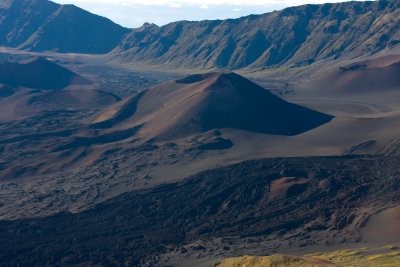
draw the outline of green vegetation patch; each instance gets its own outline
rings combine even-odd
[[[308,254],[303,257],[284,255],[279,254],[268,256],[246,256],[230,258],[224,260],[215,266],[219,267],[297,267],[331,266],[346,267],[373,267],[377,266],[384,267],[395,267],[400,266],[400,251],[396,246],[390,245],[382,248],[368,249],[370,248],[363,248],[351,250],[340,250],[329,252]]]

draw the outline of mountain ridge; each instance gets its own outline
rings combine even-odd
[[[128,29],[116,24],[107,18],[96,15],[72,5],[60,5],[47,0],[3,0],[0,4],[0,44],[4,46],[15,47],[19,49],[34,51],[54,51],[64,53],[79,53],[102,54],[110,52],[120,41],[125,34],[129,31]]]
[[[400,2],[392,0],[368,1],[355,1],[331,4],[317,4],[297,6],[259,15],[251,15],[235,19],[192,21],[176,21],[160,27],[154,24],[146,23],[141,27],[133,29],[124,28],[103,17],[92,14],[73,5],[60,5],[47,0],[3,0],[0,4],[0,45],[33,51],[52,51],[66,53],[106,54],[111,52],[116,60],[125,63],[164,65],[186,68],[215,69],[224,69],[235,70],[244,68],[259,69],[274,67],[298,67],[325,60],[350,59],[368,55],[373,55],[399,46],[400,42],[399,22],[400,14]]]
[[[171,23],[161,27],[151,24],[147,24],[130,32],[113,52],[116,58],[123,62],[142,62],[150,64],[168,64],[173,66],[208,69],[217,68],[235,69],[248,68],[262,68],[276,66],[286,66],[293,67],[307,65],[320,60],[362,56],[375,54],[398,45],[400,41],[399,32],[400,3],[396,1],[385,1],[347,2],[334,4],[308,5],[293,7],[260,15],[252,15],[236,19],[201,21],[180,21]]]

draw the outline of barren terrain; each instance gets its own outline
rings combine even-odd
[[[131,31],[111,53],[102,55],[24,51],[13,48],[0,48],[0,235],[5,242],[0,242],[1,266],[211,266],[221,262],[227,265],[252,262],[294,261],[299,264],[327,263],[350,264],[356,260],[366,263],[375,255],[373,260],[397,259],[400,229],[400,165],[400,47],[398,43],[398,2],[390,1],[299,7],[265,15],[218,22],[177,22],[163,27],[147,24]],[[307,25],[307,31],[292,37],[274,28],[246,33],[234,48],[230,46],[228,33],[215,42],[217,34],[234,22],[239,24],[235,31],[242,31],[248,23],[258,27],[267,20],[277,26],[285,17],[291,29],[300,23]],[[205,33],[216,47],[207,55],[192,48],[182,60],[182,47],[198,41],[183,34],[191,27]],[[267,43],[264,54],[251,54],[268,32],[283,42],[280,51],[275,43]],[[119,31],[118,38],[129,31],[100,18],[96,18]],[[356,36],[338,49],[337,44],[350,36]],[[143,49],[134,42],[138,38],[149,45]],[[48,41],[44,34],[31,48]],[[159,47],[158,38],[166,38],[168,46]],[[216,27],[214,33],[206,31],[210,23]],[[194,56],[208,60],[194,62]],[[357,249],[349,251],[332,252],[338,249]],[[62,12],[74,10],[60,8]]]

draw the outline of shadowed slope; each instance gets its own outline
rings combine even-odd
[[[15,93],[15,88],[13,88],[7,85],[1,84],[0,85],[0,99],[3,98],[5,98],[11,96]]]
[[[384,50],[393,48],[400,43],[399,32],[400,2],[396,0],[385,0],[383,1],[354,1],[334,4],[308,5],[293,7],[261,15],[253,15],[237,19],[193,22],[184,21],[176,22],[160,27],[147,24],[140,28],[132,30],[114,51],[117,57],[123,61],[136,63],[143,62],[154,64],[169,64],[182,67],[218,68],[238,69],[246,67],[259,68],[284,65],[289,66],[302,66],[326,59],[350,58],[374,54]]]
[[[73,109],[78,110],[92,108],[103,108],[112,105],[121,100],[117,95],[100,90],[95,89],[91,81],[68,69],[44,58],[40,57],[33,60],[21,63],[3,62],[0,63],[0,119],[5,121],[22,119],[52,111],[66,109]]]
[[[93,53],[97,54],[106,53],[112,50],[120,42],[122,38],[129,30],[114,23],[108,19],[88,12],[73,5],[60,5],[47,0],[2,0],[0,3],[0,43],[1,45],[27,49],[35,51],[54,51],[66,53],[70,52],[81,53]]]
[[[0,82],[15,87],[28,87],[28,88],[45,90],[60,89],[64,88],[70,85],[86,85],[91,83],[90,81],[75,73],[55,63],[42,58],[37,58],[37,59],[24,63],[14,63],[6,62],[0,63]]]
[[[124,127],[124,125],[144,125],[140,132],[147,137],[157,137],[166,139],[183,137],[193,134],[205,132],[212,129],[225,128],[232,128],[268,134],[283,135],[296,135],[314,128],[331,120],[332,117],[282,100],[256,84],[234,73],[212,73],[208,74],[188,76],[184,79],[166,83],[148,90],[139,97],[132,98],[136,111],[129,117],[123,116],[118,120],[120,114],[128,114],[132,107],[132,101],[128,101],[126,105],[118,108],[116,112],[107,118],[103,118],[99,125],[120,125],[117,127]]]

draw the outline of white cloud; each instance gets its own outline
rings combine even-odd
[[[74,4],[93,13],[107,17],[120,24],[127,27],[139,27],[145,22],[150,22],[161,26],[174,21],[185,20],[203,20],[235,18],[252,14],[261,14],[291,6],[314,3],[337,2],[342,2],[347,0],[51,0],[61,4]]]
[[[274,6],[278,5],[287,6],[292,6],[306,4],[317,4],[329,2],[342,2],[347,0],[172,0],[174,1],[168,0],[107,0],[79,0],[79,2],[84,3],[103,3],[116,4],[127,5],[129,4],[153,6],[174,6],[172,7],[187,5],[210,6],[224,5],[229,6]],[[63,2],[67,2],[69,0],[59,0]],[[68,2],[74,2],[78,2],[75,0],[71,0]]]
[[[177,8],[181,8],[182,6],[182,4],[180,2],[174,1],[173,2],[169,2],[168,5],[170,7]]]

